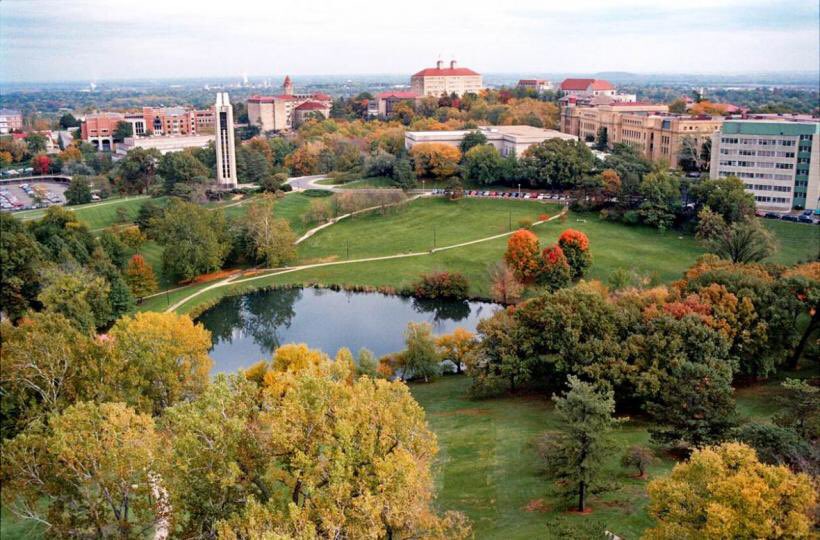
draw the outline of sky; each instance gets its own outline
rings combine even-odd
[[[0,0],[0,82],[13,82],[233,76],[267,76],[286,73],[293,75],[413,73],[440,60],[458,59],[459,64],[486,73],[591,73],[610,70],[643,73],[736,73],[786,71],[816,71],[820,65],[820,10],[817,0],[417,0],[406,2],[359,0]]]

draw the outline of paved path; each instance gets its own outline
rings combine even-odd
[[[329,266],[396,259],[431,255],[438,252],[489,241],[508,236],[516,231],[511,231],[478,239],[424,251],[392,255],[371,257],[349,260],[310,264],[284,268],[271,268],[259,270],[262,274],[242,279],[235,279],[242,274],[236,274],[193,293],[164,310],[171,313],[192,299],[208,291],[225,286],[240,284],[273,276],[311,269]],[[559,218],[567,213],[568,209],[564,207],[561,212],[545,220],[534,222],[533,227]]]
[[[285,183],[291,185],[294,191],[303,191],[309,189],[319,189],[333,191],[339,190],[338,187],[331,184],[318,184],[317,181],[327,178],[325,175],[308,175],[310,176],[293,177],[289,178]]]

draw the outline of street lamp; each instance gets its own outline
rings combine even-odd
[[[520,197],[521,189],[521,185],[519,182],[518,187],[518,193]]]

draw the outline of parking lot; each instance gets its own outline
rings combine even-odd
[[[48,206],[66,204],[64,193],[68,185],[56,182],[46,182],[24,181],[0,184],[0,211],[11,211],[24,210]]]

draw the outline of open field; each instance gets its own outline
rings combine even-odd
[[[779,245],[778,252],[770,259],[774,262],[785,264],[793,264],[800,261],[817,260],[820,256],[820,226],[767,219],[762,219],[764,225],[776,235]]]
[[[67,206],[65,208],[74,212],[79,220],[87,224],[92,231],[109,227],[116,224],[117,208],[125,208],[131,220],[135,219],[140,208],[150,197],[146,196],[134,196],[136,197],[115,198],[83,205]],[[19,212],[14,215],[19,219],[25,221],[42,218],[45,214],[46,209],[38,209]],[[167,197],[152,199],[159,204],[165,204]]]
[[[644,529],[652,525],[652,520],[646,512],[646,480],[636,479],[619,464],[622,451],[631,444],[649,444],[648,425],[638,419],[630,419],[615,430],[614,439],[618,449],[605,464],[605,469],[618,489],[589,501],[594,513],[589,517],[566,513],[560,499],[553,496],[550,483],[541,473],[534,443],[539,435],[557,427],[553,406],[547,396],[529,395],[473,401],[466,396],[470,378],[451,376],[426,384],[411,384],[411,392],[425,409],[429,425],[437,435],[440,449],[437,466],[438,505],[443,509],[463,511],[472,519],[477,539],[512,539],[549,538],[546,522],[551,518],[561,514],[571,521],[593,518],[602,520],[609,530],[626,539],[637,539]],[[736,392],[738,410],[742,418],[766,422],[775,411],[779,380],[742,389]],[[658,451],[661,461],[649,469],[649,479],[667,473],[675,463],[668,454]],[[527,504],[543,498],[547,511],[527,511]]]

